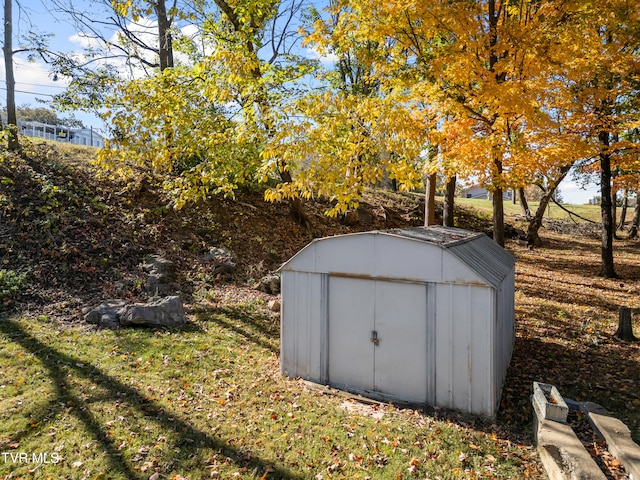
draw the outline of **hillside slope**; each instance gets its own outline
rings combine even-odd
[[[287,204],[265,203],[261,192],[238,192],[234,200],[218,197],[175,211],[167,207],[168,201],[158,187],[159,181],[144,171],[131,183],[108,178],[89,163],[96,150],[43,141],[30,144],[24,158],[13,155],[0,163],[0,257],[5,269],[27,274],[27,284],[4,305],[17,309],[44,309],[46,314],[66,320],[78,320],[82,306],[98,303],[107,298],[135,298],[143,296],[144,274],[140,267],[148,254],[162,254],[176,263],[182,295],[187,297],[204,285],[221,280],[210,276],[201,258],[212,246],[231,249],[238,267],[235,273],[223,281],[248,286],[263,275],[275,269],[315,237],[358,231],[423,225],[424,203],[421,196],[380,191],[367,196],[360,208],[339,219],[328,218],[323,213],[328,207],[328,203],[309,201],[305,206],[314,231],[305,230],[292,219]],[[482,229],[489,228],[486,221],[459,211],[459,225]]]

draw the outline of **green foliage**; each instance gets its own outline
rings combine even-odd
[[[117,134],[99,154],[99,165],[127,176],[134,174],[133,166],[144,166],[164,176],[164,189],[171,194],[176,207],[182,207],[187,202],[205,198],[210,194],[220,193],[231,196],[234,190],[254,181],[259,159],[256,144],[253,138],[239,139],[239,126],[225,117],[222,110],[209,101],[203,90],[208,85],[191,70],[184,68],[167,69],[155,77],[130,82],[123,87],[117,98],[106,104],[108,112],[105,116]]]
[[[24,274],[19,274],[12,270],[0,269],[0,300],[4,300],[20,290],[25,285],[27,276]]]

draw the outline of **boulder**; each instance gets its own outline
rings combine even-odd
[[[97,307],[89,311],[85,314],[84,318],[87,323],[94,324],[103,328],[116,329],[120,327],[118,311],[126,304],[126,300],[112,299],[104,302]]]
[[[212,263],[214,275],[223,274],[229,274],[235,272],[236,265],[233,259],[233,255],[231,251],[225,248],[219,247],[212,247],[203,257],[204,260]]]
[[[167,295],[176,290],[175,275],[175,263],[159,255],[151,255],[143,266],[144,270],[148,272],[148,276],[145,288],[150,295],[156,296]]]
[[[258,284],[256,288],[260,291],[273,295],[276,295],[280,293],[281,284],[280,275],[275,273],[264,276],[260,279]]]
[[[178,296],[169,296],[167,297],[158,297],[150,299],[147,304],[137,303],[123,306],[118,312],[119,316],[119,321],[122,326],[135,325],[162,326],[172,327],[184,325],[187,321],[182,302]]]

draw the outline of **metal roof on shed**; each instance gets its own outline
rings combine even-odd
[[[452,227],[430,226],[404,229],[379,231],[375,233],[391,234],[420,241],[436,244],[450,252],[466,264],[496,289],[505,277],[512,270],[516,259],[508,252],[483,233],[469,231]]]
[[[434,226],[399,229],[368,231],[315,239],[281,266],[280,270],[286,270],[291,269],[291,264],[295,263],[295,259],[307,254],[309,249],[321,242],[336,240],[340,238],[351,238],[377,236],[383,236],[401,238],[414,242],[431,244],[448,252],[459,260],[492,287],[498,288],[513,269],[516,259],[508,252],[497,244],[485,234],[452,227]],[[316,268],[322,268],[319,263]]]

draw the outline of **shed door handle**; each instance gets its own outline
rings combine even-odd
[[[378,334],[375,330],[371,332],[371,336],[370,340],[374,345],[378,346],[379,344]]]

